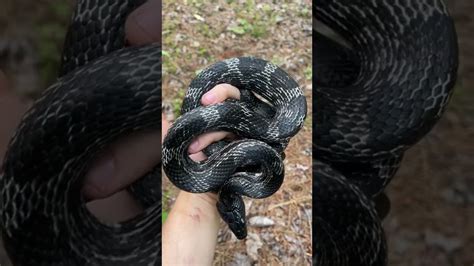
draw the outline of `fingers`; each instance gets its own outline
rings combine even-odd
[[[190,145],[188,149],[188,153],[190,154],[190,158],[196,161],[201,161],[207,158],[201,151],[211,144],[215,142],[219,141],[223,139],[231,139],[235,137],[232,133],[228,132],[220,131],[218,132],[211,132],[205,133],[197,137]],[[209,91],[202,96],[201,103],[204,105],[209,105],[225,101],[225,100],[230,98],[235,99],[240,99],[240,91],[235,87],[231,85],[227,84],[219,84]]]
[[[202,96],[201,103],[204,105],[208,105],[222,102],[229,98],[236,99],[240,99],[240,90],[235,87],[229,84],[219,84],[209,91]]]
[[[104,222],[119,222],[128,220],[136,216],[142,212],[142,208],[135,201],[132,195],[126,191],[121,191],[104,200],[98,200],[90,202],[87,205],[88,209],[100,220]],[[118,205],[121,208],[117,208]]]
[[[218,132],[209,132],[201,135],[196,138],[190,145],[188,149],[191,158],[195,161],[201,161],[207,158],[201,151],[208,146],[213,143],[221,140],[227,138],[232,138],[234,137],[233,133],[220,131]],[[240,91],[235,87],[231,85],[227,84],[219,84],[209,91],[202,96],[201,103],[204,105],[209,105],[225,101],[225,100],[230,98],[235,99],[240,99]]]
[[[127,19],[125,25],[125,30],[128,41],[130,45],[139,45],[148,44],[156,42],[161,43],[162,22],[161,21],[162,16],[161,7],[161,0],[148,0],[146,3],[139,7],[130,14]]]
[[[191,154],[197,153],[197,152],[201,151],[208,146],[213,143],[219,141],[223,139],[230,139],[234,137],[234,134],[233,134],[229,132],[221,131],[217,131],[219,132],[211,132],[205,133],[197,137],[190,145],[187,151]]]
[[[202,152],[201,151],[211,144],[218,141],[225,139],[231,139],[235,137],[236,136],[232,133],[223,131],[220,131],[216,132],[211,132],[205,133],[197,137],[190,145],[188,149],[188,152],[191,159],[198,162],[207,159],[207,156]]]
[[[91,200],[105,198],[123,189],[131,184],[137,179],[145,174],[150,170],[159,162],[161,154],[160,146],[161,132],[138,134],[124,138],[113,144],[101,154],[89,171],[85,179],[83,189],[83,193],[87,199]],[[130,14],[127,19],[125,24],[125,28],[127,39],[130,45],[141,45],[156,42],[161,42],[161,0],[149,0]],[[167,130],[168,125],[165,120],[162,124],[163,129]]]
[[[118,191],[123,189],[148,172],[160,161],[161,153],[161,132],[145,133],[131,135],[121,139],[117,142],[113,144],[96,160],[85,178],[83,189],[83,193],[87,199],[98,199],[107,197]]]

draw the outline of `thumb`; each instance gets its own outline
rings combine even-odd
[[[86,176],[83,187],[83,193],[87,199],[91,200],[96,199],[105,198],[125,188],[147,173],[160,161],[161,153],[161,132],[155,132],[153,133],[138,133],[121,139],[117,142],[113,144],[100,155],[98,157]]]

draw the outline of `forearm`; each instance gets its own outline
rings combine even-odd
[[[162,259],[163,265],[211,265],[213,260],[219,226],[219,216],[216,207],[217,195],[209,193],[201,194],[193,194],[181,191],[178,196],[174,205],[166,221],[163,225],[162,248],[163,254]]]

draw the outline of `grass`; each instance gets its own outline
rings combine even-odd
[[[49,18],[48,22],[36,24],[34,30],[37,34],[36,38],[37,38],[38,53],[40,76],[43,83],[49,85],[57,76],[60,63],[60,52],[62,49],[64,39],[71,14],[71,6],[68,2],[55,1],[48,4],[50,15],[53,19]]]
[[[306,79],[310,81],[312,80],[312,66],[307,66],[309,67],[305,68],[304,73]]]
[[[168,205],[169,205],[168,200],[171,196],[170,195],[170,191],[165,189],[165,190],[162,191],[162,223],[164,223],[165,222],[167,218],[169,213],[169,209],[170,209]]]
[[[256,24],[249,23],[246,19],[238,19],[237,21],[237,25],[230,26],[228,29],[231,32],[237,35],[243,35],[248,34],[253,37],[256,38],[264,37],[268,32],[267,33],[266,23],[258,22],[260,20],[256,20]]]
[[[184,99],[185,94],[185,90],[179,90],[177,94],[177,97],[172,100],[173,114],[174,112],[175,117],[178,117],[180,114],[182,102],[183,97]]]

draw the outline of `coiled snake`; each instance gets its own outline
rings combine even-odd
[[[403,1],[381,0],[318,0],[313,8],[315,18],[339,34],[349,45],[333,40],[318,32],[314,32],[315,99],[314,160],[313,204],[315,209],[313,242],[315,250],[313,261],[314,265],[385,265],[387,261],[386,244],[382,227],[372,199],[382,191],[396,172],[405,150],[414,144],[430,131],[442,114],[450,98],[456,77],[458,61],[456,34],[453,23],[443,2],[439,0],[407,0]]]
[[[245,207],[241,195],[256,198],[262,198],[270,196],[278,190],[283,182],[284,170],[282,154],[291,137],[296,134],[303,125],[306,114],[306,100],[297,83],[283,70],[267,61],[251,57],[242,57],[229,59],[214,64],[202,71],[190,84],[182,106],[182,116],[178,118],[168,132],[163,144],[162,161],[165,172],[174,185],[182,189],[192,193],[218,192],[219,198],[217,205],[219,213],[237,238],[242,239],[246,237]],[[217,130],[232,131],[242,139],[226,143],[217,143],[207,151],[209,158],[203,162],[195,162],[189,158],[187,151],[192,139],[203,133]],[[240,101],[231,100],[222,103],[204,107],[200,104],[201,96],[219,83],[227,83],[239,88],[241,95]],[[260,100],[255,94],[260,96],[265,100]]]
[[[160,129],[161,111],[161,48],[158,44],[125,48],[124,23],[128,14],[145,1],[141,0],[106,1],[98,0],[79,0],[66,38],[59,77],[56,83],[46,90],[24,117],[11,142],[3,166],[4,172],[0,179],[1,193],[1,229],[7,251],[14,265],[159,265],[161,261],[161,184],[159,168],[133,186],[137,189],[145,189],[146,193],[135,193],[147,208],[143,213],[128,221],[112,224],[102,223],[86,209],[84,200],[81,194],[82,179],[96,154],[120,136],[143,130]],[[146,181],[154,186],[139,185]]]

